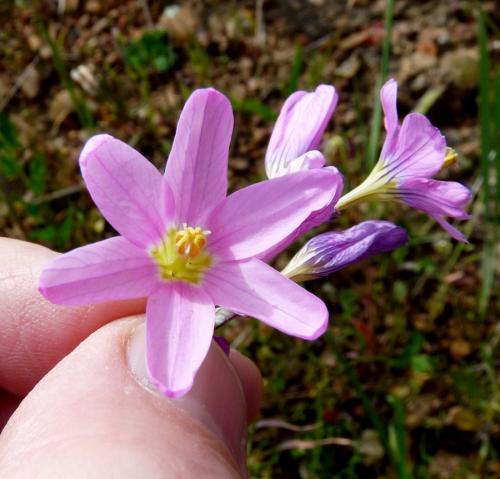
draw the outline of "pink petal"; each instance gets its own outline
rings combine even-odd
[[[393,79],[389,79],[383,86],[380,93],[380,97],[384,114],[384,123],[388,136],[392,136],[399,129],[397,106],[397,93],[398,87],[397,82]]]
[[[108,135],[98,135],[91,138],[86,144],[80,156],[80,167],[88,189],[94,201],[102,213],[113,227],[121,234],[138,246],[147,246],[157,241],[164,234],[165,226],[165,217],[163,213],[162,184],[162,176],[156,168],[138,152],[123,142]]]
[[[55,304],[75,305],[92,304],[106,301],[133,298],[145,297],[157,286],[158,282],[156,268],[144,249],[135,246],[123,237],[115,237],[76,249],[57,258],[49,263],[42,272],[39,289],[44,297]]]
[[[255,184],[233,193],[215,210],[207,222],[207,226],[212,232],[208,239],[208,248],[221,258],[242,259],[262,254],[296,231],[311,214],[329,206],[342,188],[342,179],[340,175],[320,169],[299,172]]]
[[[328,320],[328,311],[325,305],[321,300],[258,259],[253,258],[248,260],[220,263],[208,271],[205,278],[206,290],[216,304],[244,315],[252,316],[285,333],[305,339],[315,339],[326,331]]]
[[[440,170],[444,161],[446,148],[446,141],[438,129],[434,127],[426,117],[418,113],[411,113],[405,117],[396,141],[388,147],[384,146],[381,158],[385,165],[384,174],[389,178],[396,178],[401,179],[413,177],[431,177]]]
[[[344,180],[342,175],[336,167],[332,166],[322,168],[322,172],[329,172],[337,177],[338,186],[334,195],[330,203],[325,207],[310,214],[308,218],[293,232],[280,242],[260,253],[259,252],[258,258],[268,263],[278,254],[300,237],[316,227],[331,219],[335,212],[334,208],[342,193]]]
[[[423,178],[412,178],[399,183],[398,190],[403,201],[414,208],[427,212],[428,214],[440,216],[449,216],[463,220],[468,219],[469,215],[465,212],[465,208],[470,202],[472,198],[471,191],[463,185],[457,182],[445,181]]]
[[[333,86],[325,85],[319,85],[314,92],[309,93],[302,91],[296,92],[289,97],[284,104],[272,133],[266,155],[266,172],[269,178],[285,175],[291,162],[308,151],[316,149],[337,104],[338,96]]]
[[[190,97],[186,103],[179,120],[175,137],[166,167],[165,178],[172,190],[176,206],[176,219],[179,224],[185,222],[193,226],[200,226],[206,213],[217,204],[226,196],[227,186],[227,166],[229,146],[233,127],[233,116],[231,106],[226,97],[214,89],[209,88],[195,91]]]
[[[454,227],[442,217],[436,215],[432,215],[433,217],[443,229],[449,233],[451,237],[453,237],[455,240],[460,241],[464,243],[469,243],[468,239],[467,239],[463,233],[456,228]]]
[[[209,348],[214,330],[215,318],[215,310],[213,302],[203,290],[184,283],[172,283],[158,289],[148,300],[146,315],[146,349],[148,371],[154,384],[165,394],[170,397],[179,397],[191,389],[195,375],[205,358]]]
[[[305,170],[321,168],[325,166],[326,161],[322,153],[316,150],[308,151],[308,152],[289,162],[289,164],[284,168],[280,170],[280,176],[286,175],[292,173]]]

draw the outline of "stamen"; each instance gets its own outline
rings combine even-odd
[[[206,244],[206,235],[209,231],[204,231],[199,227],[194,228],[187,226],[184,222],[182,230],[177,232],[175,236],[175,241],[178,254],[193,258],[197,256],[204,248]]]
[[[443,167],[447,167],[451,166],[457,162],[458,160],[458,155],[456,151],[452,148],[447,146],[446,151],[446,155],[444,160]]]
[[[203,272],[212,264],[212,256],[205,250],[206,242],[206,238],[211,232],[207,230],[203,230],[199,227],[191,227],[184,223],[181,230],[172,227],[168,232],[160,244],[151,249],[150,255],[159,269],[162,280],[177,280],[186,281],[191,283],[198,284],[203,276]]]

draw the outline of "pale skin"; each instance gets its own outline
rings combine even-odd
[[[169,400],[149,386],[144,361],[144,300],[124,301],[85,307],[61,307],[48,302],[37,292],[38,279],[43,266],[57,254],[41,246],[15,240],[0,238],[0,410],[0,477],[19,478],[152,478],[235,478],[246,477],[246,430],[248,422],[257,416],[262,398],[262,384],[259,371],[253,363],[233,350],[228,358],[217,345],[213,344],[190,392],[181,399]]]

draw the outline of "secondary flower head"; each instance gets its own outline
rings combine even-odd
[[[316,149],[338,102],[338,96],[333,86],[325,85],[319,85],[314,92],[298,91],[294,93],[285,101],[272,133],[265,159],[266,174],[270,178],[282,176],[292,172],[324,167],[325,163],[323,155]]]
[[[124,143],[108,135],[97,135],[88,141],[79,157],[81,171],[92,198],[108,221],[122,235],[76,249],[55,259],[43,270],[39,288],[42,294],[53,303],[74,305],[148,296],[146,312],[146,362],[152,381],[166,394],[173,397],[181,395],[190,389],[195,375],[206,355],[213,335],[216,305],[257,318],[286,333],[310,340],[324,333],[329,315],[323,302],[255,257],[280,242],[294,231],[313,213],[331,203],[341,187],[339,176],[323,170],[304,171],[256,184],[226,196],[228,151],[233,127],[233,116],[228,99],[214,89],[194,91],[183,109],[164,175],[139,153]]]
[[[386,221],[371,220],[363,222],[344,231],[336,231],[324,233],[314,237],[301,248],[281,273],[295,281],[303,281],[326,276],[349,265],[380,253],[390,251],[407,243],[408,235],[404,229]]]
[[[471,198],[471,191],[457,182],[435,180],[431,178],[440,171],[442,167],[456,160],[456,155],[453,150],[447,148],[445,139],[423,114],[410,113],[403,120],[402,126],[399,123],[397,109],[397,82],[391,79],[383,86],[380,96],[385,117],[384,123],[387,134],[378,163],[364,182],[339,200],[337,208],[342,209],[351,204],[367,199],[391,200],[396,199],[427,213],[432,217],[454,238],[461,241],[467,241],[463,234],[445,220],[445,216],[463,220],[468,219],[469,215],[464,211]]]
[[[276,178],[300,171],[323,168],[325,164],[325,160],[321,152],[316,149],[338,102],[338,95],[334,87],[329,85],[319,85],[314,92],[298,91],[289,96],[283,106],[272,132],[265,159],[266,175],[270,178]],[[328,220],[332,215],[343,188],[343,177],[335,167],[331,166],[325,168],[337,177],[339,187],[331,202],[322,209],[311,214],[301,226],[273,248],[265,252],[260,258],[266,260],[270,259],[304,233]]]

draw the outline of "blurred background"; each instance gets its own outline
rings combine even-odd
[[[306,283],[308,288],[326,301],[331,312],[330,329],[314,343],[293,339],[245,317],[224,326],[220,332],[261,367],[267,391],[262,417],[250,430],[249,463],[251,478],[500,478],[499,308],[500,127],[500,10],[496,1],[316,0],[191,1],[175,3],[149,0],[99,0],[1,1],[0,10],[0,234],[32,241],[63,251],[115,234],[89,199],[76,164],[83,142],[95,132],[108,132],[134,146],[162,170],[182,105],[193,89],[211,84],[231,99],[237,117],[230,158],[230,190],[264,179],[263,157],[275,119],[285,98],[296,89],[312,89],[321,82],[335,85],[341,98],[321,146],[328,160],[345,174],[348,188],[357,185],[371,169],[383,137],[377,91],[382,81],[391,76],[398,79],[400,115],[416,110],[427,114],[459,154],[459,161],[440,176],[463,182],[473,190],[472,219],[459,225],[471,241],[466,245],[455,242],[427,216],[397,204],[359,205],[322,229],[346,228],[368,218],[387,219],[407,228],[412,238],[408,246],[347,268],[324,280]],[[276,260],[281,268],[299,244]]]

